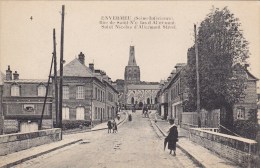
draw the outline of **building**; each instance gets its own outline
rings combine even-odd
[[[185,70],[186,64],[184,63],[179,63],[175,65],[175,69],[173,70],[169,76],[166,81],[161,81],[160,84],[160,90],[157,95],[159,102],[158,100],[159,106],[159,113],[162,117],[162,118],[166,120],[168,118],[174,118],[176,124],[181,124],[182,119],[183,107],[183,102],[188,99],[186,98],[188,97],[186,81],[185,74]]]
[[[4,81],[3,83],[4,79],[4,75],[1,71],[0,74],[0,135],[3,134],[3,126],[4,128],[3,122],[4,124],[3,117],[3,113],[2,104],[3,90],[3,85]]]
[[[128,109],[142,109],[144,106],[148,106],[149,108],[156,109],[157,100],[156,96],[158,91],[159,91],[159,83],[157,82],[149,82],[141,81],[141,75],[140,68],[137,64],[135,56],[135,50],[134,46],[130,46],[128,65],[125,67],[124,80],[121,79],[116,81],[117,88],[120,88],[120,105],[123,106]],[[124,89],[122,92],[122,85]]]
[[[38,130],[39,125],[43,111],[42,128],[52,128],[52,92],[51,85],[49,86],[48,91],[45,107],[43,112],[44,101],[47,87],[47,80],[31,79],[19,79],[19,75],[16,70],[13,74],[9,65],[7,69],[3,86],[3,104],[4,126],[3,133],[22,132],[30,132]]]
[[[62,119],[72,121],[78,120],[85,121],[90,121],[94,123],[102,122],[115,117],[117,108],[118,96],[118,92],[113,88],[111,80],[104,71],[95,69],[94,64],[90,63],[88,68],[85,64],[85,55],[81,52],[78,57],[71,61],[71,62],[64,66],[63,71],[63,90]],[[56,111],[55,101],[54,100],[53,106]],[[57,79],[59,83],[59,71]],[[56,118],[55,113],[52,118]],[[54,83],[53,86],[54,89]]]
[[[244,97],[241,98],[239,102],[234,105],[233,110],[233,116],[234,120],[246,120],[248,119],[250,115],[249,114],[250,110],[256,110],[257,108],[257,83],[258,79],[248,71],[247,66],[249,65],[246,65],[244,70],[246,78],[247,79],[246,82],[245,91],[244,89],[245,94]]]

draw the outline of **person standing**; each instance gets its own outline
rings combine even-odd
[[[171,126],[170,127],[168,131],[168,135],[165,139],[164,144],[164,149],[165,149],[167,142],[168,144],[168,150],[169,148],[170,152],[171,155],[173,150],[173,155],[176,156],[176,143],[178,140],[178,131],[177,127],[174,123],[174,119],[169,119],[169,122]]]
[[[113,133],[116,133],[117,131],[117,122],[116,124],[115,120],[114,118],[112,123]]]
[[[108,133],[111,133],[112,125],[112,123],[109,119],[107,123],[108,129]]]

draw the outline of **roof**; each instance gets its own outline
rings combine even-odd
[[[159,90],[160,88],[159,89],[159,84],[157,85],[148,85],[150,84],[144,85],[139,85],[141,84],[137,85],[139,84],[132,85],[134,84],[126,86],[129,88],[127,89],[134,90]]]
[[[4,75],[1,71],[0,73],[0,85],[3,85],[4,81]]]
[[[258,78],[257,78],[247,70],[246,71],[246,72],[248,76],[248,80],[258,80]]]
[[[47,83],[48,81],[48,79],[19,79],[17,80],[4,80],[4,82],[13,83]]]
[[[63,76],[72,77],[93,77],[92,71],[86,66],[81,63],[80,62],[76,57],[75,59],[70,62],[63,67]],[[58,77],[60,74],[60,69],[57,73]]]
[[[174,66],[177,67],[182,67],[188,65],[185,63],[178,63]]]

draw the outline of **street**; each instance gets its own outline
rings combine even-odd
[[[197,167],[190,158],[177,148],[177,156],[169,155],[169,150],[163,151],[163,139],[159,139],[158,136],[153,129],[148,118],[143,118],[140,110],[133,114],[133,120],[130,122],[126,121],[123,125],[119,126],[118,133],[107,134],[107,130],[89,132],[82,134],[84,141],[80,143],[66,147],[25,162],[14,167],[35,167],[39,168],[48,167],[56,168],[61,167],[80,167],[88,168],[92,167],[111,168],[119,167],[130,168],[143,168],[147,167],[151,168],[172,167]]]

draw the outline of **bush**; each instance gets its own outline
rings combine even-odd
[[[256,139],[257,133],[259,128],[258,124],[253,121],[249,120],[238,120],[234,122],[234,132],[243,137],[251,139]]]
[[[82,128],[84,126],[88,127],[91,123],[90,121],[84,120],[65,120],[63,121],[62,122],[62,129],[65,130],[78,128]]]

